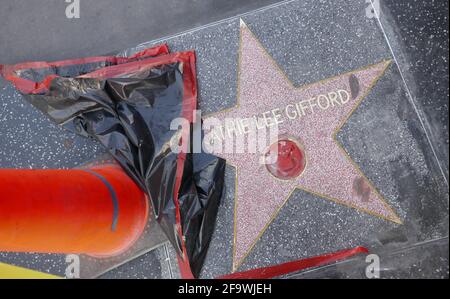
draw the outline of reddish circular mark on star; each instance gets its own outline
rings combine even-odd
[[[296,178],[302,174],[306,165],[306,157],[303,148],[296,142],[290,139],[280,139],[269,147],[265,155],[266,169],[276,178],[283,180],[288,180]]]

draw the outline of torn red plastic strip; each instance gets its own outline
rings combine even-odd
[[[132,61],[149,57],[152,57],[169,54],[168,45],[165,44],[145,49],[129,57],[105,56],[90,57],[52,62],[29,62],[12,65],[0,65],[0,74],[7,80],[12,82],[19,91],[28,94],[35,94],[45,92],[53,79],[59,76],[53,75],[47,76],[42,82],[37,82],[17,76],[16,71],[27,69],[36,69],[58,67],[73,65],[103,62],[108,62],[119,65]]]
[[[181,247],[183,255],[181,256],[177,256],[181,277],[184,279],[194,279],[186,249],[183,231],[182,231],[180,207],[179,204],[179,192],[181,185],[186,157],[188,150],[190,135],[190,127],[188,130],[184,130],[182,135],[181,142],[182,149],[178,156],[177,161],[176,178],[174,192],[174,198],[176,209],[176,214],[177,232],[180,237],[181,235]],[[196,79],[195,56],[195,52],[188,52],[189,59],[183,63],[184,92],[183,109],[182,113],[183,117],[191,123],[196,120],[193,119],[194,111],[197,107],[197,84]]]
[[[344,250],[337,252],[290,262],[278,265],[241,272],[233,273],[219,277],[217,279],[267,279],[279,277],[288,274],[311,268],[322,266],[344,260],[361,253],[369,253],[368,249],[363,247],[357,247],[352,249]]]
[[[15,71],[27,69],[35,69],[57,67],[72,65],[84,64],[100,62],[112,62],[125,63],[133,59],[144,58],[146,57],[157,56],[164,54],[168,54],[169,52],[168,46],[166,44],[162,44],[157,46],[145,49],[128,57],[110,56],[98,56],[81,58],[73,59],[51,62],[40,61],[34,62],[26,62],[12,65],[10,70]]]
[[[19,91],[26,94],[36,94],[44,92],[48,90],[48,87],[53,79],[59,77],[56,75],[52,75],[48,76],[41,82],[36,82],[26,79],[22,78],[12,75],[6,75],[5,79],[12,82]]]

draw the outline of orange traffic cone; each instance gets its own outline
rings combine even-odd
[[[26,170],[6,169],[0,170],[0,251],[22,252],[57,253],[81,253],[99,257],[117,255],[128,249],[141,235],[146,225],[148,212],[148,202],[145,194],[120,167],[111,165],[83,170]]]

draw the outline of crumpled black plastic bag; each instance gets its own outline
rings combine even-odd
[[[177,167],[180,162],[179,155],[171,150],[170,144],[180,138],[182,129],[170,130],[170,122],[184,113],[183,98],[185,91],[183,63],[170,63],[115,78],[98,79],[94,78],[71,78],[57,77],[52,79],[48,91],[40,94],[25,94],[26,98],[37,108],[58,124],[80,135],[94,139],[101,143],[139,185],[149,194],[155,216],[164,231],[182,259],[184,246],[193,275],[198,278],[212,235],[218,208],[223,193],[225,161],[212,155],[203,153],[195,154],[187,153],[184,160],[182,177],[177,191]],[[178,203],[182,236],[177,232],[177,208],[173,197],[178,192]],[[87,69],[77,64],[69,73],[74,77],[78,71]],[[35,77],[40,70],[32,70]],[[189,135],[192,139],[192,125]]]

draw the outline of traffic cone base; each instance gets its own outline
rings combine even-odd
[[[93,167],[89,169],[65,170],[18,170],[6,169],[0,170],[0,251],[19,252],[88,254],[97,257],[106,257],[118,255],[129,249],[140,236],[144,230],[147,222],[148,212],[148,200],[146,195],[120,167],[113,165]]]

